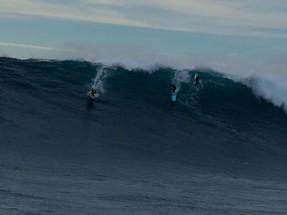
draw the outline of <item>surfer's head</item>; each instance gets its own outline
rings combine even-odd
[[[172,90],[175,91],[176,90],[176,86],[174,84],[170,85],[172,86]]]

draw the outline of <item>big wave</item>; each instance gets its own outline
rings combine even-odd
[[[195,97],[205,102],[211,107],[215,104],[227,107],[237,107],[243,110],[253,109],[256,106],[264,109],[270,103],[277,107],[287,111],[287,86],[275,77],[259,75],[255,73],[241,76],[227,73],[220,73],[208,68],[182,69],[181,70],[169,67],[157,66],[148,69],[134,68],[128,68],[121,64],[107,65],[84,61],[64,60],[66,61],[50,60],[37,60],[33,59],[25,60],[20,60],[9,58],[0,58],[2,82],[7,82],[11,78],[9,87],[16,87],[22,90],[29,88],[37,90],[37,85],[40,87],[44,80],[39,76],[47,76],[48,86],[56,88],[73,83],[85,85],[86,89],[92,87],[98,88],[101,94],[106,94],[106,88],[113,89],[122,92],[128,92],[138,99],[150,98],[155,104],[159,101],[169,99],[170,83],[176,83],[179,93],[179,105],[194,108],[200,102]],[[200,73],[203,83],[202,89],[198,91],[193,85],[193,77],[195,73]],[[56,80],[53,84],[51,80]],[[230,103],[226,104],[227,100]],[[59,83],[62,81],[66,83]]]
[[[136,68],[132,69],[117,64],[109,65],[84,61],[66,60],[22,60],[7,58],[0,58],[0,134],[1,141],[7,143],[6,147],[10,147],[17,142],[17,147],[23,146],[22,150],[31,150],[27,146],[31,143],[33,149],[41,148],[41,153],[46,153],[44,149],[51,150],[52,155],[57,154],[54,148],[60,148],[60,156],[66,153],[67,148],[73,146],[76,154],[80,147],[82,151],[88,146],[95,150],[93,146],[97,141],[104,149],[106,144],[112,144],[106,150],[112,150],[116,147],[119,151],[128,149],[133,154],[133,148],[138,153],[151,154],[156,157],[164,149],[168,148],[169,154],[160,154],[166,159],[173,159],[172,152],[178,154],[178,160],[184,158],[186,162],[200,163],[205,165],[216,164],[225,171],[230,163],[225,161],[239,162],[243,165],[249,162],[255,164],[248,168],[261,169],[262,157],[275,165],[284,163],[287,149],[286,142],[287,116],[284,111],[285,105],[284,94],[271,95],[277,91],[285,90],[284,86],[273,87],[273,91],[267,94],[268,90],[272,85],[264,78],[255,76],[243,77],[229,76],[210,69],[178,69],[160,66],[149,69]],[[87,111],[87,93],[91,87],[97,88],[101,94],[95,101],[91,111]],[[171,105],[171,83],[178,85],[177,102]],[[203,85],[200,89],[196,89],[193,84],[193,79],[195,72],[201,76]],[[229,171],[233,168],[231,164]]]

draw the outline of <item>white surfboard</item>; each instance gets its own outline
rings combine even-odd
[[[176,92],[172,92],[171,95],[171,99],[174,103],[176,101],[177,97],[177,96]]]

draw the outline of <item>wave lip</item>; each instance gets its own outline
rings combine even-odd
[[[244,77],[242,77],[228,76],[235,80],[240,82],[251,88],[254,95],[258,97],[259,99],[262,98],[276,106],[282,108],[287,114],[287,85],[286,85],[284,80],[280,79],[277,77],[269,75],[270,76],[260,76],[257,74],[251,74]]]

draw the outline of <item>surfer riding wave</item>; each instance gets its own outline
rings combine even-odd
[[[90,111],[92,109],[95,98],[97,98],[99,95],[96,89],[94,88],[93,88],[87,93],[88,99],[88,105],[87,109]]]

